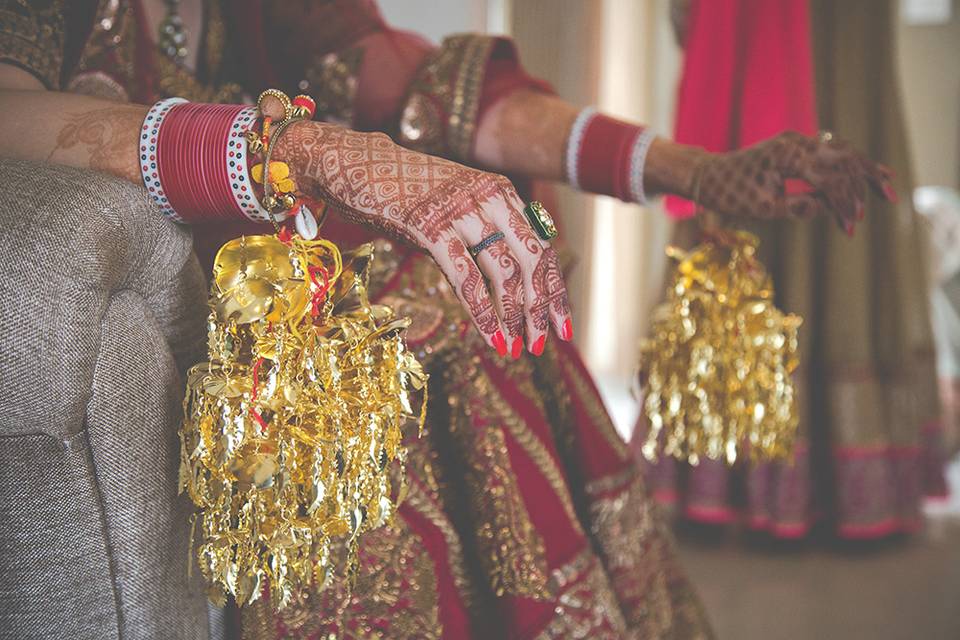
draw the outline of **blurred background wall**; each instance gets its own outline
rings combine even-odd
[[[960,188],[960,8],[955,0],[945,2],[952,9],[945,21],[929,19],[925,21],[912,18],[909,6],[911,0],[905,0],[901,5],[901,18],[898,29],[898,38],[900,73],[905,102],[905,110],[917,184]]]

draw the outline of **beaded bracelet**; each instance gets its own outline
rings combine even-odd
[[[286,163],[272,161],[273,150],[283,131],[294,122],[312,119],[316,109],[315,102],[309,96],[298,95],[291,101],[285,93],[275,89],[268,89],[259,96],[257,106],[261,124],[260,131],[248,131],[246,135],[249,151],[253,154],[262,155],[262,162],[251,167],[251,174],[255,182],[262,185],[261,201],[263,208],[269,212],[274,226],[279,228],[275,216],[293,217],[296,230],[304,238],[313,240],[327,212],[324,204],[319,224],[312,211],[317,209],[318,203],[298,190],[295,183],[288,177],[290,172]],[[271,97],[277,99],[284,110],[283,118],[274,126],[272,117],[263,110],[264,100]]]
[[[574,122],[568,137],[565,155],[565,168],[568,182],[576,188],[595,193],[614,196],[625,201],[645,204],[647,200],[643,178],[645,164],[648,151],[656,135],[652,129],[637,126],[597,113],[593,107],[587,107],[580,112]]]

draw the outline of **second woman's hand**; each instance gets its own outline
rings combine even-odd
[[[382,134],[357,132],[322,123],[304,122],[291,125],[278,140],[274,157],[287,163],[300,188],[313,192],[351,220],[405,240],[429,253],[443,272],[481,335],[501,355],[519,356],[524,346],[535,355],[542,353],[550,327],[564,340],[572,338],[572,325],[566,289],[555,250],[537,236],[523,214],[524,205],[509,181],[504,177],[468,168],[447,160],[404,149]],[[493,242],[472,256],[469,249],[493,235]]]
[[[691,175],[685,195],[704,208],[724,214],[764,218],[831,216],[846,233],[853,235],[854,225],[864,217],[866,194],[869,189],[893,203],[897,197],[892,185],[890,170],[870,160],[849,145],[828,134],[816,138],[788,132],[739,151],[720,154],[702,154]]]

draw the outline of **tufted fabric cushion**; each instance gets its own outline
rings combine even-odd
[[[204,336],[205,286],[187,231],[162,219],[139,187],[96,173],[0,159],[0,408],[0,619],[0,638],[208,638],[209,630],[203,586],[187,577],[189,502],[176,496],[177,440],[185,368],[200,356]]]

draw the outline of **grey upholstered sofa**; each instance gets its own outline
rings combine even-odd
[[[130,639],[135,638],[205,638],[219,633],[209,618],[202,585],[187,576],[188,502],[176,496],[177,426],[181,410],[183,370],[199,356],[204,341],[205,287],[187,232],[162,219],[139,187],[93,173],[0,159],[0,481],[0,638]]]

